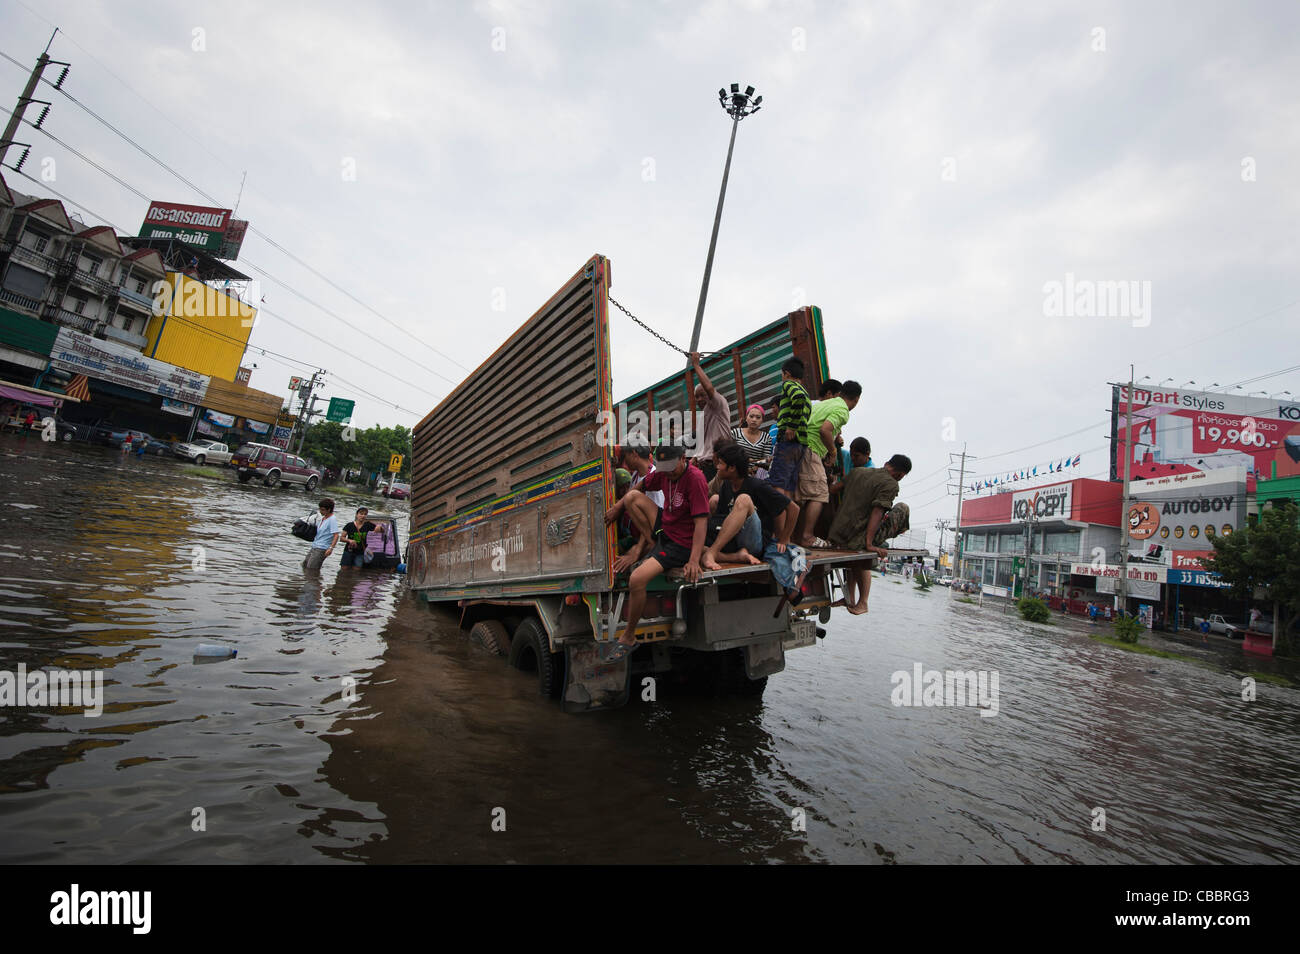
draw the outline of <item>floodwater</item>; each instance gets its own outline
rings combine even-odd
[[[1193,662],[1136,655],[1096,643],[1075,626],[1033,627],[991,608],[958,603],[941,587],[924,594],[890,576],[876,579],[868,617],[834,616],[820,645],[792,652],[761,698],[664,697],[611,712],[567,716],[537,695],[535,679],[468,645],[450,615],[418,603],[397,574],[340,569],[334,557],[317,580],[299,569],[306,546],[287,530],[316,500],[298,491],[189,476],[176,460],[123,460],[115,451],[5,436],[0,439],[0,670],[42,667],[104,671],[104,712],[92,719],[73,709],[0,707],[0,861],[11,863],[548,862],[1153,863],[1299,862],[1300,691],[1259,681],[1255,701],[1242,701],[1242,675],[1259,667],[1230,649]],[[895,707],[892,673],[925,670],[981,670],[998,675],[997,715],[983,718],[976,707]],[[200,641],[237,646],[238,658],[199,665],[192,654]],[[348,517],[361,499],[343,495],[338,512]]]

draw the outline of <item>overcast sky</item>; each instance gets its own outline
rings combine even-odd
[[[331,379],[325,394],[358,398],[355,424],[413,424],[597,251],[613,260],[613,295],[676,343],[688,344],[730,126],[715,93],[731,81],[757,86],[765,108],[741,124],[701,342],[716,348],[806,302],[823,308],[832,375],[866,387],[845,435],[869,437],[877,460],[907,452],[916,466],[903,488],[918,530],[955,511],[940,470],[965,443],[984,476],[1081,452],[1080,476],[1107,475],[1108,381],[1135,374],[1225,386],[1297,365],[1300,112],[1297,3],[515,3],[193,3],[0,0],[0,51],[31,67],[57,25],[52,57],[73,62],[66,90],[228,207],[249,173],[237,214],[414,336],[422,345],[251,235],[236,267],[259,267],[365,330],[358,333],[265,278],[266,311],[250,342],[341,375],[410,414]],[[153,199],[211,204],[64,98],[55,100],[46,128]],[[137,232],[147,204],[29,127],[31,175],[53,157],[54,188],[126,231]],[[627,395],[675,369],[680,358],[612,310],[614,396]],[[1128,317],[1051,316],[1046,284],[1081,280],[1138,282]],[[281,394],[299,367],[251,353],[254,386]],[[0,101],[11,108],[26,70],[0,59]],[[1300,376],[1290,371],[1244,387],[1300,394]],[[5,170],[13,188],[41,196],[42,187]],[[357,353],[411,385],[354,362]]]

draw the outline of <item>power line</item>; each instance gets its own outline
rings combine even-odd
[[[64,195],[46,183],[40,181],[20,170],[13,170],[26,179],[52,193],[60,199],[100,221],[112,228],[118,233],[125,234],[125,230],[112,221]],[[424,393],[428,395],[436,401],[440,401],[443,397],[413,382],[400,377],[395,374],[390,370],[381,367],[363,358],[353,355],[350,360],[365,365],[383,374],[392,379]],[[265,314],[278,319],[303,334],[310,338],[315,338],[314,334],[288,320],[288,319],[263,305],[258,310],[260,314]],[[342,322],[353,330],[361,331],[328,309],[320,306],[283,282],[279,282],[287,289],[307,302]],[[264,274],[278,282],[275,278],[256,266],[250,264],[249,267]],[[210,334],[214,334],[229,338],[228,336],[210,329],[203,329]],[[407,413],[415,414],[416,412],[409,411],[394,404],[392,406]],[[401,355],[401,353],[384,344],[383,346]],[[379,398],[375,398],[386,404],[392,403]],[[256,347],[243,342],[239,342],[247,347]],[[375,342],[382,345],[382,342]],[[232,338],[230,340],[240,340]],[[185,321],[182,317],[180,320]]]
[[[257,236],[337,291],[428,350],[465,371],[470,370],[455,359],[424,341],[366,302],[357,297],[310,264],[273,239],[267,233],[249,224],[248,232]],[[70,93],[42,77],[42,81],[59,92],[72,103],[83,110],[108,129],[149,159],[211,203],[220,207],[221,201],[213,196],[173,168]],[[23,69],[27,69],[21,62],[0,50],[0,56]],[[275,281],[294,293],[298,294],[292,287],[264,272]],[[453,384],[457,382],[436,372],[432,372]],[[393,349],[408,360],[415,360]]]
[[[332,310],[310,298],[273,274],[250,261],[243,261],[242,265],[264,276],[311,306],[330,316],[355,332],[365,334],[364,330],[355,325]],[[149,201],[146,195],[98,163],[85,156],[42,128],[35,127],[30,121],[23,120],[29,125],[41,132],[112,179],[120,185],[144,200]],[[400,350],[372,337],[373,342],[405,360],[415,363],[414,359]],[[66,200],[113,227],[116,231],[125,234],[125,230],[79,205]],[[421,369],[435,375],[453,385],[459,383],[430,368],[420,365]],[[440,396],[429,390],[410,382],[402,381],[440,400]],[[52,188],[45,186],[54,194],[64,198],[61,194]],[[27,176],[33,182],[38,181]],[[401,380],[392,375],[397,380]]]

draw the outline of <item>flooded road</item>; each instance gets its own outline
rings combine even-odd
[[[0,707],[0,861],[12,862],[763,862],[790,863],[1299,862],[1300,691],[1259,682],[1256,701],[1242,702],[1242,674],[1257,667],[1228,652],[1192,662],[1136,655],[1096,643],[1072,626],[1038,627],[885,577],[876,580],[868,617],[834,616],[820,645],[792,652],[761,699],[663,697],[610,713],[570,716],[537,696],[535,679],[468,645],[451,615],[417,602],[397,574],[339,569],[336,553],[316,580],[299,569],[307,546],[287,530],[320,496],[283,490],[190,476],[177,460],[123,460],[115,451],[5,436],[0,439],[0,670],[45,668],[104,671],[103,715],[46,707]],[[998,674],[998,715],[982,718],[974,707],[895,707],[891,675],[923,670],[985,670]],[[199,665],[192,654],[200,641],[238,647],[237,659]],[[344,521],[358,505],[383,506],[369,498],[335,494]]]

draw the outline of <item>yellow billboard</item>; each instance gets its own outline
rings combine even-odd
[[[231,294],[179,273],[171,272],[156,290],[153,312],[146,334],[145,355],[224,380],[235,381],[256,317],[257,310]]]

